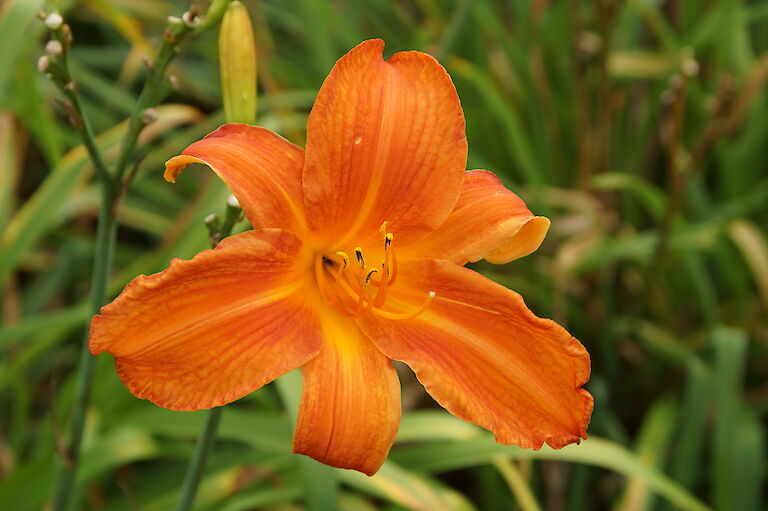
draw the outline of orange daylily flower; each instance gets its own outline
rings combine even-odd
[[[90,350],[113,354],[118,375],[134,395],[175,411],[205,409],[235,401],[294,368],[303,368],[303,390],[293,450],[333,466],[374,474],[384,461],[397,433],[401,411],[399,382],[391,359],[408,364],[429,393],[452,414],[494,432],[497,442],[537,449],[545,442],[556,449],[584,438],[594,400],[582,387],[591,373],[588,352],[557,323],[534,316],[519,295],[462,266],[481,259],[501,264],[534,252],[544,237],[550,221],[535,215],[491,173],[483,170],[466,171],[467,146],[463,112],[449,76],[433,57],[416,51],[398,53],[383,61],[383,41],[364,41],[337,62],[321,89],[308,120],[306,151],[264,128],[238,124],[226,124],[166,163],[165,179],[174,182],[187,163],[205,163],[229,185],[255,229],[227,238],[188,261],[175,259],[163,273],[138,277],[91,322]]]

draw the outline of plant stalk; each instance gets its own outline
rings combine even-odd
[[[94,165],[102,193],[99,209],[90,301],[90,315],[98,314],[105,301],[112,264],[112,254],[116,238],[117,225],[115,215],[116,207],[127,184],[122,182],[140,133],[146,124],[144,112],[157,103],[159,92],[166,80],[165,71],[177,52],[178,44],[184,37],[195,30],[191,24],[175,22],[169,24],[155,62],[150,67],[150,73],[139,97],[127,131],[121,143],[121,148],[114,172],[110,172],[97,145],[77,92],[76,82],[72,79],[66,57],[66,52],[60,56],[60,65],[56,66],[54,78],[72,106],[67,108],[73,125],[78,131]],[[52,511],[67,511],[79,461],[85,423],[96,359],[91,355],[88,345],[89,330],[87,328],[81,350],[80,362],[68,444],[63,455],[63,462],[53,496]],[[203,466],[218,424],[220,412],[212,410],[205,429],[210,438],[203,452],[199,454],[199,463]],[[57,28],[54,35],[61,37],[64,32]],[[216,24],[220,20],[212,20],[206,28]]]
[[[189,465],[186,473],[181,492],[180,498],[176,507],[176,511],[188,511],[193,505],[199,485],[203,475],[208,457],[215,442],[216,434],[221,418],[223,407],[217,407],[208,411],[201,433],[198,439],[194,456]]]
[[[66,511],[69,502],[79,460],[82,440],[96,359],[91,355],[88,345],[88,329],[86,329],[81,349],[79,370],[75,396],[69,442],[64,455],[64,462],[61,468],[53,500],[52,511]],[[106,183],[102,183],[102,198],[99,211],[90,300],[90,311],[92,315],[98,313],[105,300],[112,263],[112,253],[116,236],[117,224],[113,215],[113,195],[110,188]]]

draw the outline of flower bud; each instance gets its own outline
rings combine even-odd
[[[61,55],[63,52],[63,47],[61,43],[57,40],[53,39],[48,42],[45,47],[46,52],[51,56],[55,57]]]
[[[227,205],[231,208],[241,209],[241,205],[240,205],[239,201],[235,195],[229,195],[227,199]]]
[[[38,71],[43,72],[47,71],[50,65],[50,58],[46,55],[44,55],[39,58],[37,62],[37,67]]]
[[[251,124],[255,123],[256,103],[256,53],[252,26],[247,8],[237,0],[230,3],[222,20],[219,39],[219,52],[222,95],[226,122],[241,122]]]
[[[56,30],[62,26],[63,22],[63,17],[58,13],[54,12],[49,14],[45,17],[44,22],[47,28],[51,30]]]

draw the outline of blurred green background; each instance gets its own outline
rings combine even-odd
[[[293,374],[228,407],[197,501],[199,510],[385,509],[558,511],[707,509],[749,511],[768,509],[766,430],[768,419],[768,76],[768,2],[727,0],[374,1],[249,1],[259,55],[259,107],[257,122],[303,145],[306,119],[319,86],[337,58],[365,38],[382,37],[388,53],[415,48],[432,54],[446,66],[456,85],[467,117],[470,168],[492,169],[537,212],[552,218],[551,232],[538,253],[508,265],[476,264],[477,269],[522,294],[536,314],[557,320],[583,342],[592,355],[595,408],[587,442],[560,450],[526,451],[494,444],[487,433],[451,417],[434,404],[408,370],[402,368],[404,419],[389,461],[377,477],[331,469],[289,452],[299,377]],[[56,100],[61,95],[35,66],[47,38],[37,14],[43,0],[5,0],[0,7],[0,273],[2,309],[0,376],[0,510],[43,510],[51,494],[70,413],[87,303],[99,191],[79,139]],[[163,270],[171,257],[188,258],[209,245],[203,217],[223,210],[228,191],[206,168],[191,168],[175,186],[162,180],[163,162],[222,123],[216,28],[186,42],[170,68],[177,81],[141,138],[142,163],[121,208],[110,298],[135,275]],[[203,415],[168,411],[132,397],[118,381],[109,355],[98,358],[75,509],[158,511],[173,508]],[[100,143],[111,162],[145,76],[142,55],[154,55],[168,15],[181,15],[191,2],[151,0],[74,0],[61,3],[75,36],[69,60]]]

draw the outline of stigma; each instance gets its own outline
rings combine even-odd
[[[436,295],[434,291],[429,291],[421,305],[410,310],[392,310],[392,304],[387,303],[388,291],[396,282],[398,275],[393,233],[388,231],[388,222],[383,222],[380,228],[383,250],[380,261],[371,266],[372,258],[366,259],[362,246],[355,247],[353,259],[344,251],[316,255],[314,268],[316,281],[323,300],[328,304],[334,306],[347,316],[354,318],[370,313],[383,318],[395,320],[409,319],[418,316],[426,310]]]

